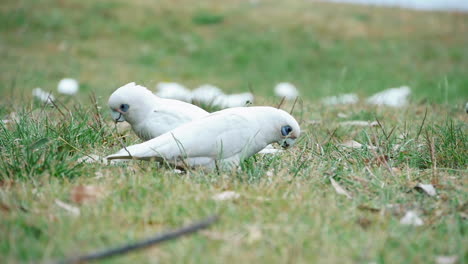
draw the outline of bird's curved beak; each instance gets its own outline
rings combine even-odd
[[[112,109],[111,113],[112,117],[115,122],[121,122],[125,121],[125,119],[123,115],[123,112],[117,109],[118,110]]]
[[[279,142],[281,146],[281,147],[286,148],[288,148],[294,145],[296,141],[296,137],[288,137],[283,139]]]

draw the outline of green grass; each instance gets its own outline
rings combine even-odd
[[[257,5],[236,1],[139,1],[6,1],[0,7],[0,97],[0,116],[14,121],[0,126],[0,258],[4,263],[44,262],[138,240],[212,214],[221,215],[219,223],[204,232],[150,249],[103,262],[108,263],[270,263],[435,263],[436,256],[458,256],[458,263],[467,263],[468,144],[466,115],[462,109],[468,97],[468,15],[462,14],[420,12],[296,1],[260,1]],[[121,141],[128,145],[139,141],[132,132],[121,127],[116,131],[107,110],[107,98],[115,88],[134,80],[151,88],[159,81],[178,81],[192,88],[204,83],[213,83],[228,92],[254,91],[257,105],[278,105],[272,93],[274,84],[281,81],[292,81],[300,90],[304,102],[297,104],[293,113],[301,123],[303,133],[295,148],[275,156],[256,155],[243,163],[240,170],[217,174],[194,171],[182,175],[156,164],[145,162],[111,165],[80,163],[78,159],[89,154],[108,155],[121,148]],[[408,84],[413,91],[410,106],[402,109],[379,108],[361,104],[350,106],[325,106],[318,100],[324,96],[353,91],[363,98],[383,89]],[[31,99],[31,89],[38,87],[55,92],[57,81],[66,76],[80,79],[80,94],[73,98],[57,95],[58,107],[45,107]],[[100,186],[104,195],[90,203],[77,205],[70,196],[74,188],[81,185]],[[406,227],[398,222],[407,210],[418,210],[425,224],[421,227]],[[338,125],[342,120],[377,120],[383,127],[347,127]],[[217,202],[210,197],[225,190],[234,190],[242,196],[237,200]],[[439,193],[437,198],[415,191],[414,186],[420,183],[433,183]],[[77,218],[54,204],[56,199],[80,207],[81,214]],[[339,145],[350,139],[379,148],[345,149]],[[352,195],[352,200],[337,194],[331,185],[331,177]],[[283,108],[289,110],[293,103],[287,103]],[[346,113],[346,118],[338,117],[338,113]]]

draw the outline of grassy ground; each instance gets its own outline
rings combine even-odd
[[[6,120],[14,111],[17,121],[0,125],[0,257],[6,263],[46,261],[128,242],[214,214],[222,216],[220,222],[208,231],[155,248],[109,261],[113,263],[237,263],[241,262],[312,263],[434,263],[437,256],[456,256],[459,263],[467,263],[468,159],[467,116],[462,109],[468,97],[468,18],[466,14],[429,13],[296,1],[262,1],[255,5],[245,1],[176,1],[18,1],[6,0],[0,7],[0,54],[0,114]],[[302,92],[304,103],[296,106],[294,112],[304,132],[296,147],[277,156],[256,156],[246,161],[240,171],[206,174],[195,171],[180,175],[154,164],[136,161],[125,165],[83,164],[77,160],[87,154],[107,155],[120,148],[120,134],[113,129],[105,103],[112,90],[132,80],[151,87],[163,81],[178,81],[191,87],[204,83],[214,83],[229,92],[254,91],[258,104],[276,105],[279,101],[272,96],[272,86],[279,81],[293,81]],[[401,109],[376,108],[364,105],[329,107],[319,103],[320,97],[352,91],[363,97],[384,89],[405,84],[413,88],[411,106]],[[64,104],[58,108],[44,107],[31,99],[31,88],[38,87],[55,91],[57,80],[67,76],[78,78],[82,85],[80,95],[74,98],[57,97]],[[90,203],[78,204],[71,194],[80,185],[94,185],[100,195]],[[420,227],[403,226],[398,222],[407,210],[417,210],[425,224]],[[383,125],[371,128],[339,126],[342,120],[376,120]],[[212,196],[225,190],[233,190],[241,195],[239,199],[221,202],[212,200]],[[419,182],[434,184],[439,197],[431,197],[414,189]],[[338,144],[352,139],[379,149],[344,149]],[[55,204],[57,199],[78,207],[81,215],[75,216]],[[331,177],[351,194],[351,200],[336,193],[330,182]],[[126,132],[123,139],[128,145],[139,141],[131,132]],[[98,97],[96,106],[89,97],[93,92]]]

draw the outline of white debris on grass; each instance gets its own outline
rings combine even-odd
[[[349,141],[344,142],[339,145],[349,148],[362,148],[363,145],[360,143],[353,140],[349,140]]]
[[[368,121],[354,120],[350,121],[345,121],[338,123],[342,126],[354,126],[371,127],[378,126],[378,122],[376,121],[371,121],[373,122]]]
[[[352,140],[347,140],[339,145],[347,148],[356,149],[360,149],[364,147],[365,147],[369,149],[377,149],[377,147],[373,146],[364,145],[356,141]]]
[[[283,152],[283,150],[282,149],[278,149],[274,147],[270,144],[268,145],[264,148],[264,149],[257,153],[262,154],[274,154]]]
[[[410,211],[407,211],[405,215],[400,219],[400,224],[407,225],[417,226],[421,226],[424,224],[423,220],[419,217],[417,212],[415,211]]]
[[[178,100],[186,102],[191,102],[192,100],[192,95],[191,91],[184,86],[180,84],[173,82],[161,82],[156,85],[157,92],[155,94],[161,98],[172,99]]]
[[[323,98],[322,101],[325,105],[329,105],[348,104],[354,104],[358,102],[359,100],[358,96],[356,94],[350,93],[352,94],[344,94],[336,96],[332,96]]]
[[[437,256],[435,262],[437,264],[454,264],[458,262],[458,256],[454,256],[456,255],[452,256]]]
[[[75,216],[79,216],[80,214],[80,209],[74,206],[68,204],[64,202],[57,199],[55,199],[55,204],[61,208],[67,211],[73,215]]]
[[[350,115],[340,112],[337,114],[337,117],[342,118],[346,118]]]
[[[425,184],[419,183],[414,187],[417,189],[424,191],[424,193],[425,193],[430,196],[436,196],[437,194],[435,187],[431,184]]]
[[[40,88],[36,88],[32,90],[32,95],[37,99],[44,103],[48,104],[52,104],[52,103],[55,99],[53,95],[51,93],[44,91]]]
[[[98,163],[106,165],[109,164],[113,165],[119,163],[123,162],[127,162],[130,160],[123,160],[117,159],[109,161],[104,157],[97,155],[93,154],[89,154],[82,157],[77,160],[78,163]]]
[[[79,86],[78,81],[74,79],[70,78],[65,78],[61,80],[60,80],[57,87],[58,92],[62,94],[70,95],[74,95],[78,92]]]
[[[338,194],[346,196],[348,199],[352,199],[351,195],[342,187],[332,178],[330,178],[331,183],[333,187]]]
[[[212,199],[216,201],[219,201],[232,200],[240,198],[240,194],[237,193],[233,191],[225,191],[220,193],[219,193],[212,196]]]
[[[407,101],[408,97],[411,93],[411,89],[407,86],[402,86],[398,88],[391,88],[375,94],[367,99],[367,103],[375,105],[381,105],[393,107],[398,108],[406,106],[408,102]]]
[[[296,99],[299,95],[299,93],[297,89],[293,84],[287,82],[283,82],[277,84],[274,89],[275,95],[282,98],[284,97],[287,100],[292,100]]]

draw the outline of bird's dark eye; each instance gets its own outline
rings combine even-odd
[[[293,130],[291,126],[287,125],[285,127],[284,125],[281,129],[281,132],[283,136],[285,136],[289,135],[292,131]]]
[[[127,104],[121,104],[120,106],[120,110],[123,112],[127,112],[129,108],[129,105]]]

